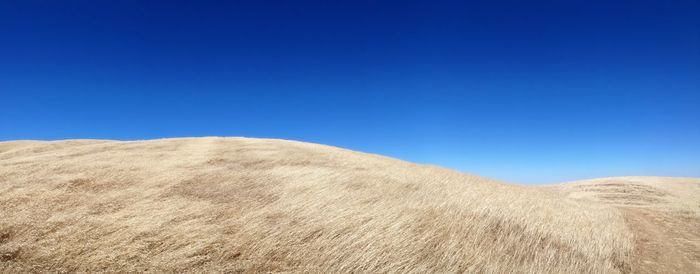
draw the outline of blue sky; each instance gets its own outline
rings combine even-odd
[[[97,138],[129,140],[184,136],[241,136],[292,139],[344,147],[424,163],[431,163],[502,180],[524,183],[547,183],[604,176],[635,175],[700,176],[700,1],[293,1],[26,1],[0,2],[0,140],[33,139]]]

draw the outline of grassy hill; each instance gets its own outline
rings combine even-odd
[[[558,273],[621,273],[651,271],[680,271],[700,269],[698,233],[700,179],[612,178],[544,187],[531,187],[499,182],[434,166],[415,164],[380,156],[321,145],[280,140],[208,137],[125,142],[98,140],[79,140],[48,142],[22,141],[0,142],[0,272],[62,271],[243,272],[403,272]],[[671,248],[682,247],[669,256],[684,257],[676,261],[661,261],[653,257]],[[649,228],[638,229],[637,221]]]
[[[640,177],[617,177],[615,178],[604,178],[557,185],[551,187],[562,192],[566,197],[574,199],[612,205],[622,212],[628,226],[635,236],[635,246],[632,258],[632,264],[636,273],[700,273],[700,179],[688,178]]]

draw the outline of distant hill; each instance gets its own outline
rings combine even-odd
[[[563,192],[566,197],[574,199],[612,205],[620,209],[625,217],[628,226],[635,236],[635,244],[632,263],[635,267],[635,272],[642,273],[700,273],[700,179],[689,178],[643,177],[616,177],[582,181],[558,185],[553,188]]]
[[[0,272],[287,272],[396,272],[563,273],[698,272],[700,265],[700,179],[635,177],[611,178],[540,187],[509,184],[433,166],[419,165],[390,158],[321,145],[282,140],[208,137],[136,141],[76,140],[48,142],[36,141],[0,142]]]

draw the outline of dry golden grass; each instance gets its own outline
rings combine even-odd
[[[373,272],[586,273],[627,273],[635,268],[635,234],[619,205],[576,196],[580,189],[571,185],[555,187],[528,187],[498,182],[433,166],[419,165],[384,157],[320,145],[280,140],[209,137],[127,142],[88,140],[48,142],[22,141],[0,142],[0,272],[182,272]],[[691,205],[698,196],[693,194],[685,198]]]
[[[561,192],[567,197],[573,199],[612,205],[618,208],[623,214],[627,223],[635,237],[635,241],[631,264],[633,273],[700,273],[700,179],[688,178],[640,177],[617,177],[590,180],[552,186],[552,188]]]

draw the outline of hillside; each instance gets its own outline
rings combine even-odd
[[[700,273],[700,179],[687,178],[639,177],[617,177],[582,181],[553,186],[567,197],[573,199],[612,205],[618,208],[622,212],[627,224],[635,235],[635,245],[632,264],[635,273]]]
[[[385,157],[314,144],[280,140],[208,137],[126,142],[95,140],[0,142],[0,272],[66,271],[71,272],[115,271],[190,272],[415,272],[548,273],[620,273],[652,271],[698,271],[698,225],[700,180],[694,179],[640,178],[613,178],[544,187],[529,187],[505,183],[432,166],[420,165]],[[658,261],[657,255],[684,257],[675,261]],[[683,247],[675,253],[666,253],[666,249]],[[649,228],[640,229],[635,221]]]

